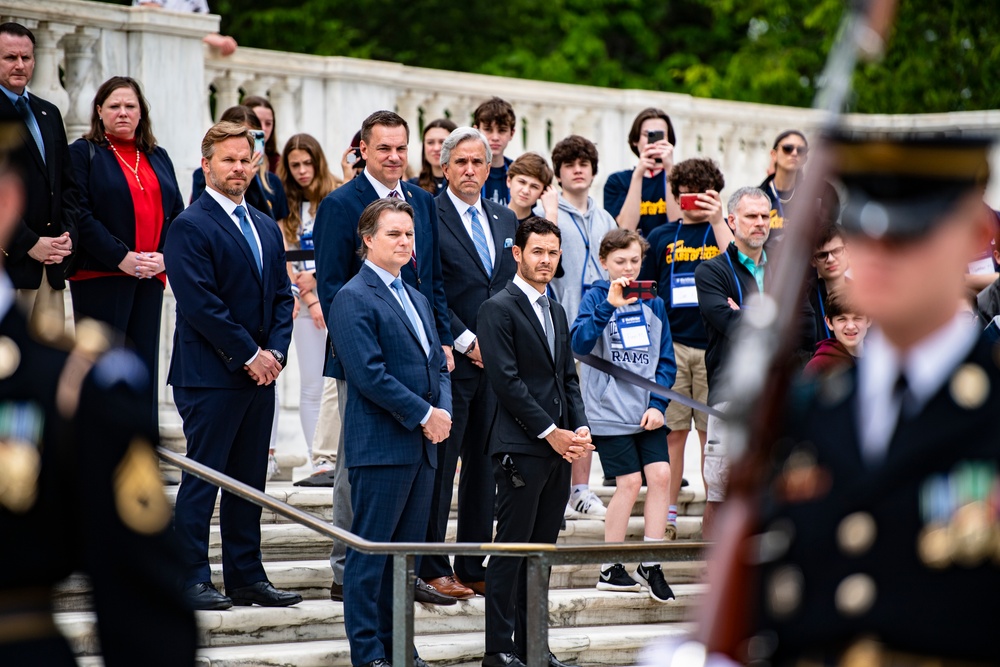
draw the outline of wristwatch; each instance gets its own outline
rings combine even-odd
[[[273,349],[269,349],[265,351],[267,351],[272,354],[276,361],[283,367],[285,366],[285,356],[280,352]]]
[[[477,338],[474,338],[467,348],[464,354],[466,355],[470,355],[475,349],[477,345]]]

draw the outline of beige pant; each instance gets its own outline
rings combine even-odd
[[[338,401],[337,380],[327,377],[324,380],[324,388],[313,443],[313,466],[317,467],[324,464],[334,464],[337,457],[342,424]]]
[[[65,299],[69,290],[54,290],[43,273],[41,284],[38,289],[17,289],[17,301],[21,308],[27,313],[31,325],[37,332],[37,327],[48,329],[57,321],[64,323],[62,331],[46,331],[41,333],[56,337],[66,332],[66,312]]]

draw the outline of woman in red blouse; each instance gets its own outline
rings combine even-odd
[[[149,109],[138,82],[131,78],[116,76],[102,84],[95,95],[90,130],[69,147],[80,195],[79,238],[76,261],[70,284],[76,322],[89,317],[113,326],[146,363],[154,386],[158,386],[158,361],[161,309],[166,278],[162,249],[169,224],[184,208],[172,163],[163,148],[157,146],[151,128]],[[151,410],[156,418],[157,400],[153,391]]]

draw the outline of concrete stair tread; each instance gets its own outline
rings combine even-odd
[[[635,665],[643,648],[659,638],[688,636],[692,627],[685,623],[664,624],[633,624],[625,626],[552,628],[549,634],[549,648],[562,660],[583,665]],[[351,664],[349,646],[346,639],[209,648],[200,650],[196,663],[198,667],[345,667]],[[421,656],[433,665],[461,667],[478,667],[484,651],[483,633],[449,633],[415,638],[415,644]],[[99,667],[104,663],[97,657],[83,657],[78,660],[79,667]]]
[[[308,600],[293,606],[284,608],[236,607],[229,610],[198,612],[199,645],[208,648],[238,648],[251,645],[326,641],[345,639],[343,603],[326,600]],[[626,615],[633,624],[670,624],[686,620],[692,607],[707,590],[704,584],[678,585],[673,587],[678,600],[665,604],[656,602],[644,591],[634,593],[599,591],[593,588],[550,591],[549,618],[550,628],[615,627]],[[450,606],[434,606],[417,604],[415,608],[415,632],[419,639],[446,634],[471,633],[481,638],[484,628],[485,598],[478,597]],[[95,616],[92,612],[60,612],[55,615],[57,624],[70,641],[77,655],[94,655],[98,650]]]

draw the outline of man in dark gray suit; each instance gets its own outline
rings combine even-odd
[[[440,446],[435,495],[427,537],[429,542],[444,542],[453,491],[453,482],[458,458],[463,459],[458,494],[458,542],[490,542],[493,536],[494,484],[486,443],[496,400],[483,372],[477,317],[481,305],[504,288],[517,271],[511,250],[518,220],[510,209],[480,196],[489,173],[492,152],[485,136],[470,126],[454,130],[442,145],[441,164],[449,187],[436,198],[443,278],[456,354],[455,368],[451,376],[454,408],[452,436]],[[446,556],[430,556],[423,558],[420,576],[438,591],[462,599],[485,594],[485,567],[481,556],[456,556],[454,570]]]

